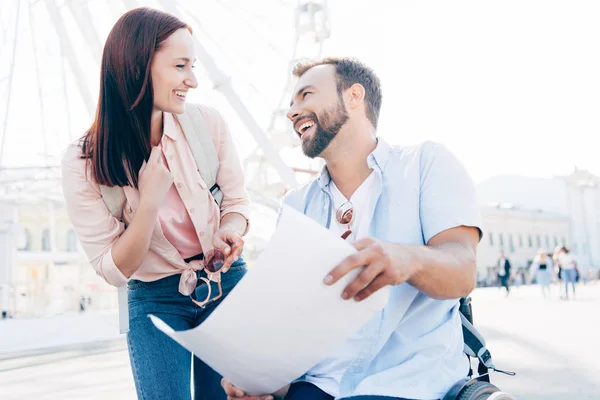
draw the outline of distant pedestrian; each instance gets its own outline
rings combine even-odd
[[[559,285],[559,290],[562,283],[562,269],[560,263],[558,259],[559,253],[562,247],[556,247],[552,256],[555,266],[555,271],[557,279],[557,281]]]
[[[506,296],[508,296],[510,291],[509,284],[510,277],[511,267],[510,261],[505,257],[504,252],[501,252],[499,258],[497,262],[497,273],[500,283],[500,285],[506,289]]]
[[[79,304],[79,310],[81,313],[85,311],[86,309],[86,299],[83,295],[80,297]]]
[[[564,298],[569,300],[569,296],[568,289],[570,283],[572,287],[573,297],[575,296],[575,287],[577,271],[576,270],[576,265],[575,261],[570,254],[568,249],[564,246],[558,251],[557,259],[560,264],[562,271],[562,279],[564,283],[565,290],[565,294]]]
[[[545,250],[539,250],[538,254],[536,255],[530,268],[531,274],[535,277],[536,281],[541,287],[544,298],[550,297],[551,293],[550,286],[553,268],[553,264],[552,259],[548,257]]]

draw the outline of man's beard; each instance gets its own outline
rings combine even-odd
[[[341,98],[337,105],[328,109],[323,111],[319,119],[316,114],[309,115],[314,119],[316,129],[312,138],[302,141],[302,149],[305,155],[310,158],[318,157],[328,146],[348,120],[349,117]]]

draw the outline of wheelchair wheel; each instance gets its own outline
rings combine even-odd
[[[496,386],[488,382],[478,381],[474,381],[463,389],[458,396],[456,400],[487,400],[492,395],[501,391]]]
[[[488,400],[516,400],[516,398],[509,394],[505,392],[497,392],[489,396],[487,399]]]

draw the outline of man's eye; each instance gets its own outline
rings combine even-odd
[[[178,68],[183,69],[185,66],[186,65],[180,64],[175,66]]]
[[[304,92],[302,96],[303,100],[308,94],[311,94],[311,92]]]

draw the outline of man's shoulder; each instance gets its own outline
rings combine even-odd
[[[445,151],[448,151],[444,145],[438,142],[427,140],[416,144],[406,145],[390,145],[390,154],[393,159],[407,159],[407,160],[433,156],[437,153]]]
[[[396,174],[399,169],[404,171],[405,176],[420,176],[435,163],[440,163],[444,164],[452,160],[453,155],[445,146],[440,143],[428,140],[416,144],[406,145],[393,145],[389,146],[389,153],[385,162],[384,174],[387,171]]]
[[[314,179],[298,187],[291,190],[286,193],[283,199],[283,204],[293,207],[297,210],[302,211],[305,197],[308,192],[312,189],[313,185],[318,185],[316,177]]]
[[[386,169],[390,168],[393,171],[397,171],[399,168],[404,170],[406,175],[416,175],[422,177],[441,177],[448,173],[453,174],[457,176],[462,175],[468,176],[464,165],[456,155],[443,144],[438,142],[427,140],[411,146],[395,146],[391,147]]]

